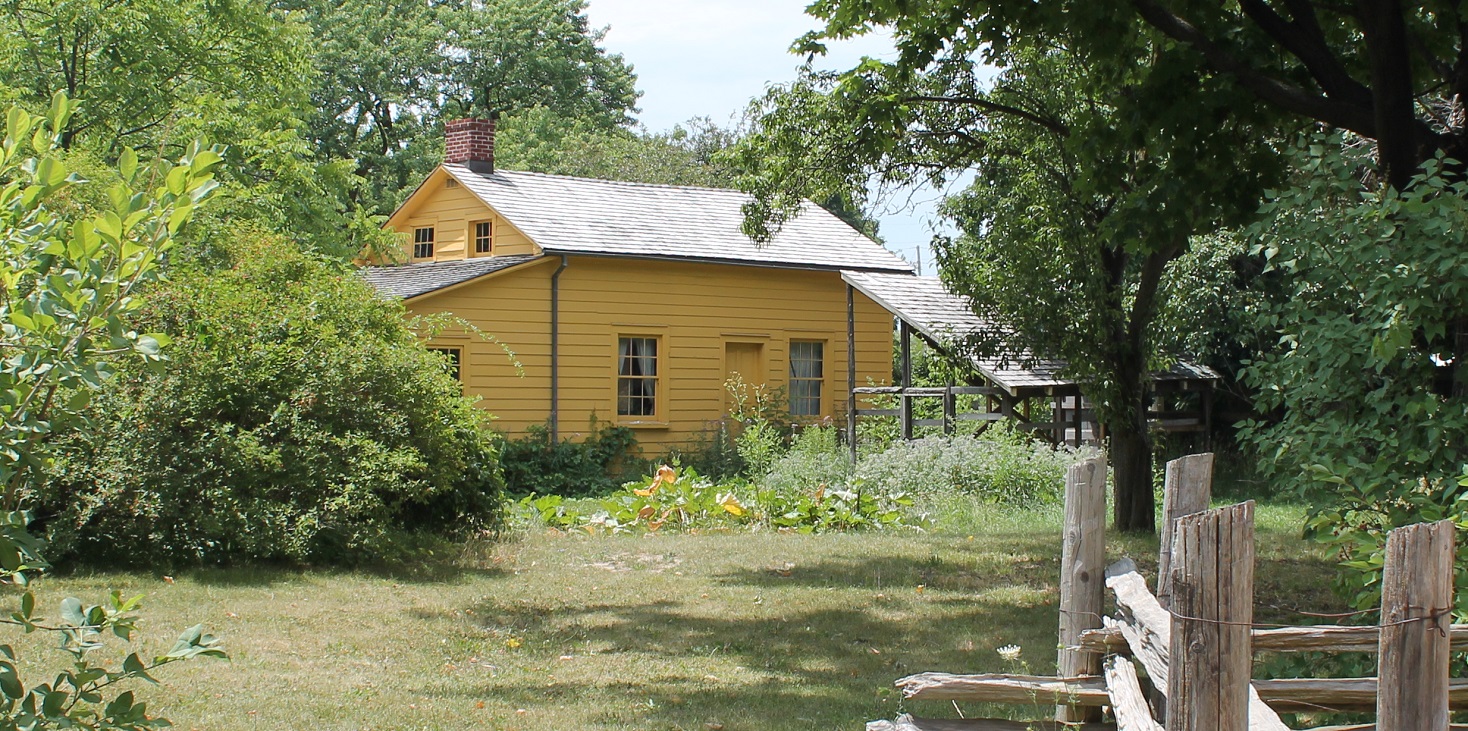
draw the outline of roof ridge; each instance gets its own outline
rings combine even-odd
[[[570,180],[631,187],[685,190],[708,192],[729,193],[744,196],[753,195],[735,188],[725,188],[706,186],[665,184],[557,174],[529,171],[496,169],[493,173],[478,173],[461,164],[447,164],[443,166],[462,170],[469,174],[487,178],[499,174],[508,174],[514,176],[532,176],[560,180]]]

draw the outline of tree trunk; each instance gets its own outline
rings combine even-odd
[[[1140,411],[1134,417],[1114,420],[1108,429],[1110,438],[1108,457],[1113,470],[1114,490],[1114,521],[1117,531],[1155,533],[1155,503],[1152,479],[1152,446],[1145,422],[1145,411]]]

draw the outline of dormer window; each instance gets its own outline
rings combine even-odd
[[[431,227],[420,227],[414,229],[413,250],[413,258],[418,259],[431,259],[434,255],[435,228]]]
[[[473,233],[474,253],[479,255],[492,253],[493,245],[493,229],[492,222],[487,221],[473,223]]]

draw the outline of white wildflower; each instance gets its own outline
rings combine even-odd
[[[1020,657],[1022,649],[1017,645],[1006,645],[995,650],[1005,661],[1012,662],[1017,661]]]

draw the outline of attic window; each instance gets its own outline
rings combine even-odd
[[[425,259],[434,257],[434,249],[435,231],[433,227],[422,227],[414,229],[413,258],[418,259]]]
[[[487,254],[492,253],[493,233],[492,221],[484,221],[474,223],[474,252],[477,254]]]
[[[456,179],[448,178],[445,182],[445,188],[455,188],[459,187],[459,183]]]

